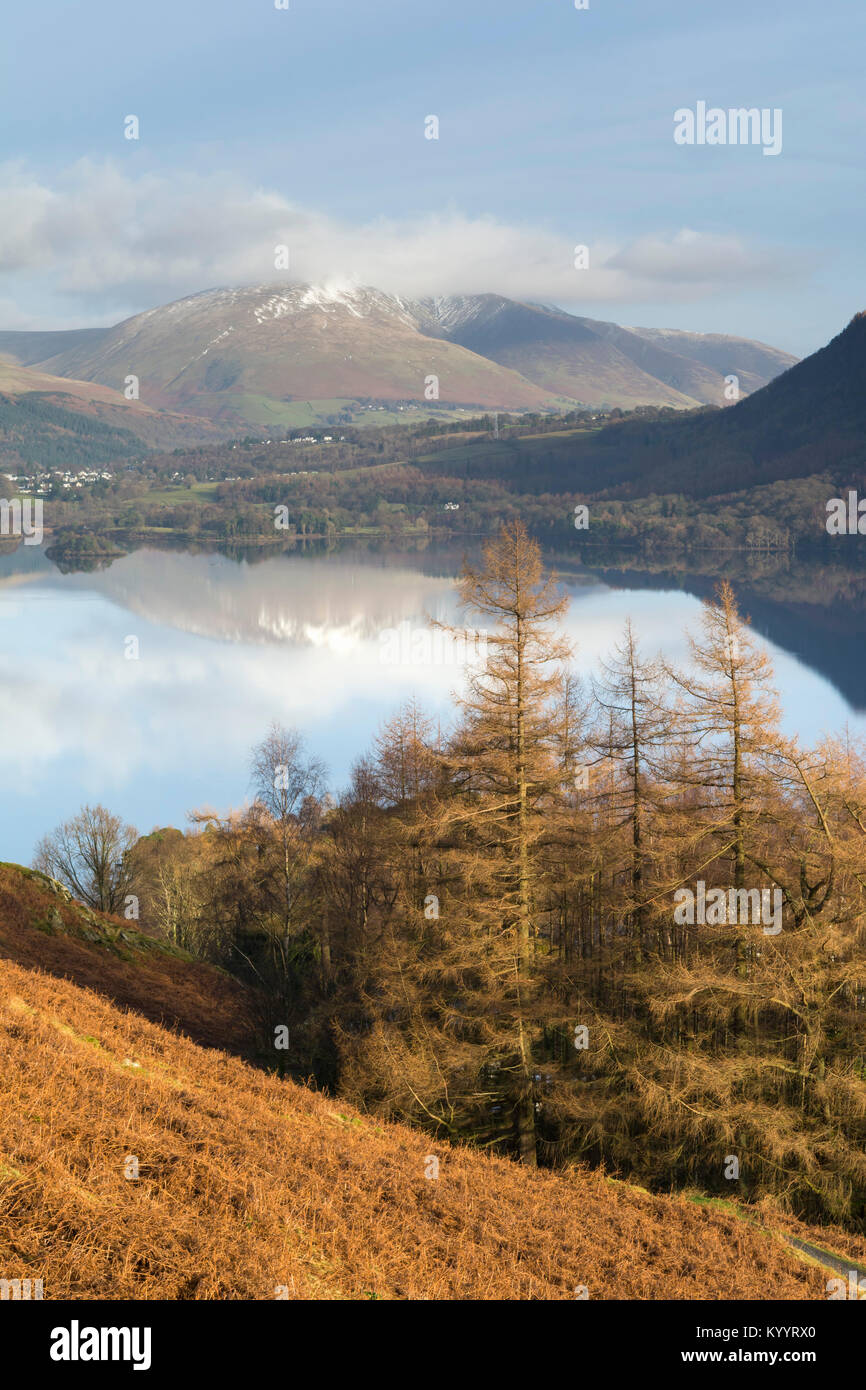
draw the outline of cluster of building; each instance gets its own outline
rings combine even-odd
[[[46,495],[60,488],[68,489],[81,488],[102,480],[109,481],[113,479],[113,473],[107,470],[91,469],[84,469],[74,473],[68,470],[56,470],[32,475],[20,474],[8,474],[20,494]]]
[[[286,445],[329,443],[334,442],[334,436],[328,435],[322,436],[321,441],[317,436],[309,435],[279,441],[275,441],[268,439],[261,441],[264,445],[271,445],[275,443]],[[232,449],[237,449],[239,444],[232,444]],[[339,436],[341,442],[345,440],[345,436]]]

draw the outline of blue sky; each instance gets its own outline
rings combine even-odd
[[[293,278],[362,281],[405,293],[493,291],[562,304],[575,312],[627,323],[745,334],[802,354],[828,341],[864,303],[862,271],[864,12],[848,0],[702,4],[668,0],[590,0],[589,11],[575,11],[573,0],[293,1],[287,13],[268,0],[149,0],[146,6],[121,6],[113,0],[58,0],[49,7],[16,7],[5,15],[0,83],[4,138],[0,161],[0,328],[102,324],[213,284],[274,281],[273,246],[289,244]],[[757,147],[677,146],[673,139],[673,112],[702,100],[719,107],[782,108],[784,148],[774,159]],[[123,121],[131,113],[141,120],[140,140],[124,140]],[[573,269],[574,245],[590,247],[590,271]],[[424,119],[439,117],[439,140],[424,139]]]

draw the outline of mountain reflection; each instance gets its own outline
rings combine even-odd
[[[348,652],[405,622],[423,623],[428,615],[441,621],[458,621],[454,586],[465,553],[476,560],[481,544],[472,538],[466,545],[432,546],[423,553],[395,549],[300,553],[231,558],[227,555],[143,548],[90,572],[62,574],[38,548],[21,546],[0,556],[0,594],[36,582],[41,588],[94,593],[151,623],[202,637],[231,642],[320,646]],[[599,565],[594,551],[586,550],[582,559],[566,554],[548,556],[577,603],[600,589],[678,592],[709,598],[719,577],[729,577],[757,632],[831,682],[854,711],[866,710],[866,569],[777,557],[751,558],[738,555],[719,561],[714,573],[661,564],[649,568],[637,558]]]
[[[182,825],[189,811],[206,803],[224,809],[249,795],[249,751],[273,719],[298,727],[331,769],[331,786],[338,791],[354,760],[365,753],[382,722],[411,697],[446,726],[465,678],[457,662],[403,657],[410,644],[392,643],[393,630],[425,631],[427,617],[459,622],[456,585],[464,548],[431,546],[423,552],[359,549],[246,556],[144,548],[86,572],[64,573],[36,546],[0,551],[0,721],[16,735],[4,747],[4,775],[17,794],[0,808],[0,858],[27,862],[39,836],[86,801],[101,801],[146,831],[156,824]],[[810,742],[849,723],[853,732],[866,731],[866,658],[863,572],[764,562],[750,567],[734,561],[729,576],[773,658],[787,729]],[[550,556],[572,598],[564,625],[579,676],[594,676],[631,616],[646,655],[662,651],[676,665],[688,660],[684,630],[698,623],[700,598],[711,593],[717,574],[602,558],[589,552]],[[140,660],[123,658],[130,633],[140,642]]]
[[[427,609],[438,619],[454,617],[453,583],[445,578],[432,578],[406,568],[382,568],[349,561],[299,555],[271,557],[255,565],[217,555],[198,555],[142,549],[113,562],[107,569],[62,575],[55,569],[32,569],[29,577],[58,590],[94,592],[153,624],[170,627],[198,636],[234,642],[352,647],[401,622],[421,618]],[[15,582],[15,575],[0,579],[0,586]]]

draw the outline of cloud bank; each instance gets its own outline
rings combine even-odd
[[[685,302],[792,276],[798,267],[778,249],[751,245],[746,239],[684,229],[623,244],[587,240],[589,268],[575,268],[576,235],[572,238],[539,226],[508,224],[495,218],[444,210],[407,220],[381,218],[355,226],[292,202],[276,191],[246,186],[235,177],[172,173],[131,176],[114,163],[81,160],[49,184],[20,163],[0,165],[0,328],[42,327],[27,307],[38,284],[43,322],[46,309],[67,322],[99,322],[207,288],[272,282],[286,272],[275,268],[277,247],[288,247],[289,279],[319,283],[365,284],[411,296],[494,292],[521,299],[585,307],[664,300]]]

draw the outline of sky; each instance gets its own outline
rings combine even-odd
[[[135,7],[110,0],[53,0],[53,4],[7,7],[0,44],[0,329],[59,328],[108,324],[161,303],[216,286],[295,280],[376,286],[403,295],[500,293],[619,323],[745,335],[803,356],[821,346],[865,306],[862,268],[865,11],[850,0],[729,0],[722,6],[678,0],[548,0],[289,0],[285,10],[270,0],[157,0]],[[675,113],[699,104],[781,112],[781,151],[768,156],[761,145],[676,143]],[[288,268],[274,268],[279,246],[288,247]],[[138,119],[138,139],[125,138],[130,115]],[[577,246],[588,247],[588,265],[574,265]]]

